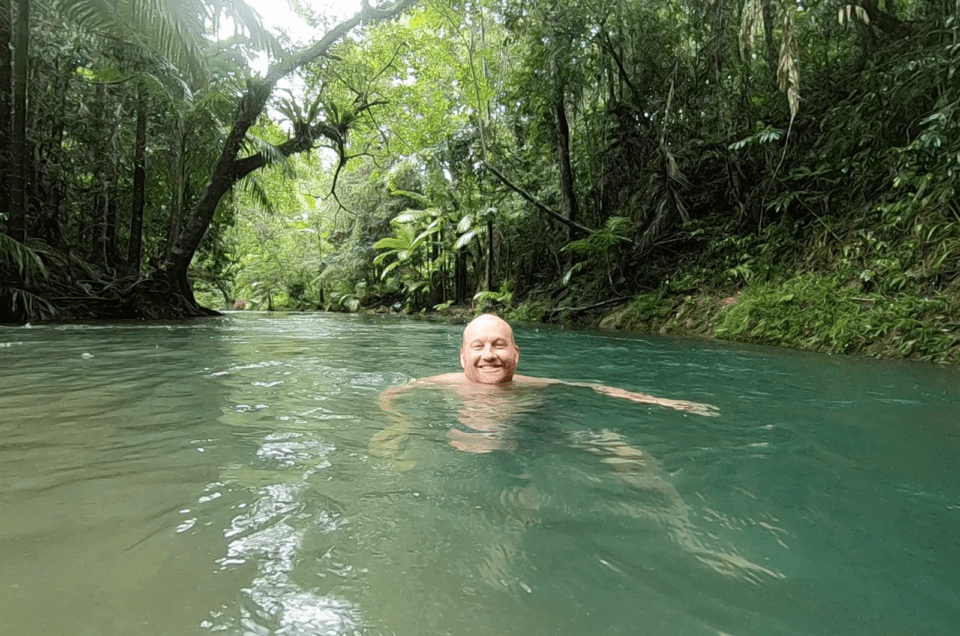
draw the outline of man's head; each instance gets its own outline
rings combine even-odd
[[[519,349],[515,344],[512,330],[508,323],[496,316],[489,314],[484,314],[471,321],[464,330],[460,355],[461,365],[468,380],[484,384],[500,384],[512,381],[519,359]]]

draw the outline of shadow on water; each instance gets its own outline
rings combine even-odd
[[[715,404],[721,416],[708,418],[606,398],[587,389],[553,387],[498,412],[510,416],[486,423],[483,408],[436,390],[412,392],[400,407],[411,424],[390,453],[370,453],[370,440],[396,423],[376,405],[381,390],[409,379],[454,370],[461,326],[352,316],[242,314],[202,322],[63,326],[0,330],[0,552],[0,614],[13,632],[37,634],[137,633],[562,635],[567,634],[950,634],[958,619],[960,545],[951,538],[959,516],[957,370],[831,357],[718,343],[532,328],[517,329],[524,372]],[[500,446],[463,451],[493,427]]]

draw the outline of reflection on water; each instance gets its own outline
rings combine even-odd
[[[405,425],[377,407],[380,392],[409,378],[454,370],[460,334],[457,326],[348,316],[235,314],[218,320],[164,324],[83,325],[0,329],[0,608],[5,632],[31,634],[170,633],[383,635],[750,634],[952,634],[960,615],[959,544],[952,538],[960,513],[957,370],[836,358],[691,341],[519,328],[524,373],[602,383],[657,395],[717,404],[720,417],[704,418],[561,386],[518,397],[495,423],[480,405],[436,390],[411,391],[398,407]]]

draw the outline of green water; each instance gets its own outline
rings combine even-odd
[[[482,454],[457,451],[450,442],[465,409],[461,399],[435,390],[414,391],[398,402],[399,417],[382,413],[376,400],[384,387],[417,377],[456,370],[460,326],[393,319],[309,314],[269,315],[242,313],[220,319],[172,324],[66,325],[0,329],[0,626],[4,634],[453,635],[952,635],[960,624],[960,372],[925,365],[857,360],[695,341],[518,327],[522,373],[607,385],[719,406],[720,417],[709,418],[599,395],[588,389],[555,386],[513,402],[503,420],[506,449]],[[370,438],[396,425],[400,416],[406,428],[395,454],[371,453]],[[648,461],[641,475],[611,461],[617,448],[637,448]]]

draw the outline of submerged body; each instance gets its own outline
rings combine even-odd
[[[448,444],[457,450],[472,453],[515,450],[515,442],[512,433],[516,416],[546,405],[546,394],[540,389],[558,385],[593,389],[599,393],[639,403],[654,404],[704,416],[716,416],[719,410],[711,405],[661,398],[597,384],[571,382],[515,374],[521,354],[509,325],[497,316],[482,315],[465,327],[460,354],[462,371],[413,380],[407,384],[390,387],[380,395],[380,408],[394,418],[395,424],[371,438],[370,450],[373,455],[392,458],[400,470],[411,470],[416,463],[405,447],[413,424],[396,409],[396,397],[415,389],[437,389],[458,402],[457,419],[461,427],[448,430]],[[603,430],[568,433],[570,446],[598,457],[620,479],[639,491],[653,495],[651,503],[631,505],[628,513],[635,516],[653,517],[663,524],[676,542],[703,563],[723,574],[758,581],[760,573],[775,577],[780,575],[745,560],[737,555],[711,550],[698,539],[690,519],[689,508],[674,486],[661,477],[658,463],[645,452],[627,443],[619,433]],[[502,499],[515,501],[516,520],[520,521],[514,531],[538,520],[539,496],[531,484],[515,492],[503,494]],[[498,545],[492,550],[487,569],[497,574],[485,577],[492,581],[504,580],[504,573],[517,549],[515,544]]]
[[[467,452],[485,452],[509,449],[501,442],[508,420],[516,413],[517,409],[533,399],[531,390],[540,389],[553,385],[589,388],[602,394],[641,403],[654,404],[705,416],[714,416],[719,413],[715,406],[686,401],[667,399],[598,384],[569,382],[554,379],[520,375],[516,373],[520,357],[520,348],[515,343],[512,330],[508,323],[496,316],[485,314],[474,319],[464,330],[460,355],[461,371],[414,380],[406,384],[389,388],[380,395],[380,408],[388,413],[395,413],[394,399],[404,392],[419,387],[441,388],[463,400],[458,419],[469,431],[451,431],[450,442],[452,446]]]

